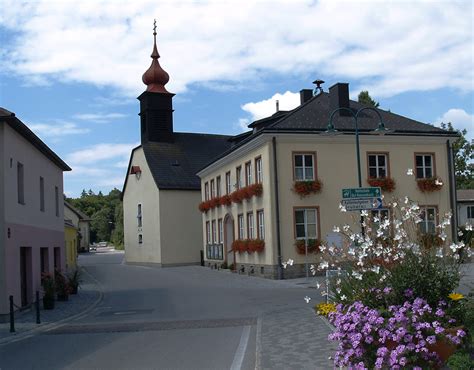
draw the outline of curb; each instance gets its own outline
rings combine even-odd
[[[260,370],[261,368],[261,351],[262,353],[261,346],[261,334],[262,326],[263,314],[260,313],[257,318],[256,339],[256,351],[255,366],[255,370]]]
[[[0,340],[0,346],[24,340],[34,336],[40,333],[51,331],[68,323],[68,322],[76,320],[85,316],[97,306],[103,299],[104,295],[102,287],[99,281],[92,276],[85,268],[81,267],[81,271],[82,271],[90,277],[98,288],[99,297],[91,305],[81,312],[74,315],[58,321],[47,324],[39,324],[39,326],[23,332],[24,333],[15,334],[11,337],[7,337]]]

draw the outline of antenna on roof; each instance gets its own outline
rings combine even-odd
[[[279,100],[276,100],[276,112],[279,112]]]
[[[314,96],[321,94],[323,92],[323,88],[320,86],[326,81],[320,80],[322,79],[318,79],[314,81],[313,80],[313,84],[316,84],[316,86],[313,93]]]

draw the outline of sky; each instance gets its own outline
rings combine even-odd
[[[336,82],[348,82],[351,98],[356,99],[360,90],[367,90],[382,108],[427,123],[451,122],[456,129],[468,129],[468,139],[474,139],[474,51],[473,6],[471,1],[340,1],[334,0],[312,1],[155,1],[86,0],[76,1],[36,1],[0,0],[0,106],[13,112],[73,169],[64,176],[65,195],[78,197],[83,189],[106,193],[115,187],[122,189],[131,149],[139,144],[138,96],[146,89],[140,78],[150,65],[153,42],[153,20],[157,18],[157,41],[161,65],[171,76],[166,88],[177,95],[173,99],[175,131],[232,134],[242,133],[252,121],[274,113],[277,99],[282,110],[295,108],[299,103],[299,90],[313,87],[312,81],[322,78],[325,91]]]

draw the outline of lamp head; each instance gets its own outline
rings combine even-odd
[[[335,128],[332,122],[331,121],[328,125],[326,131],[321,135],[330,136],[334,136],[342,134],[341,132],[340,132],[336,129]]]
[[[385,135],[385,134],[393,132],[393,130],[386,128],[383,122],[384,121],[380,121],[378,126],[375,130],[371,132],[372,134],[381,135]]]

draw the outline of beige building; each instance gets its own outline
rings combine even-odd
[[[249,127],[253,130],[242,137],[240,142],[198,172],[201,179],[202,197],[202,229],[206,263],[213,265],[225,262],[244,272],[274,278],[282,277],[281,262],[292,258],[296,265],[285,270],[285,277],[305,274],[305,261],[317,262],[317,254],[306,255],[306,245],[310,250],[317,239],[339,244],[342,236],[333,232],[333,227],[350,221],[359,214],[355,212],[340,213],[341,189],[358,187],[354,116],[364,106],[349,99],[348,84],[339,83],[329,88],[329,93],[323,92],[315,96],[308,90],[301,90],[301,105],[290,112],[280,111],[270,117],[254,122]],[[457,138],[456,134],[379,109],[375,112],[367,109],[359,113],[360,150],[362,187],[383,185],[382,190],[385,199],[408,197],[419,202],[424,220],[421,227],[427,232],[433,232],[437,214],[456,209],[454,204],[451,144]],[[332,122],[341,135],[329,136],[325,134],[331,113],[343,107],[335,114]],[[380,122],[377,111],[390,133],[382,136],[372,134]],[[385,215],[389,212],[383,206],[378,212]],[[406,175],[408,168],[413,170],[413,176]],[[250,185],[260,183],[262,189]]]
[[[198,208],[201,199],[200,190],[200,181],[195,173],[215,157],[229,148],[231,144],[228,136],[187,133],[176,133],[173,129],[173,114],[172,99],[174,95],[166,90],[165,85],[170,78],[157,61],[159,57],[155,40],[150,68],[144,73],[142,80],[148,88],[138,98],[140,102],[140,117],[141,145],[132,150],[122,195],[124,214],[124,232],[125,258],[127,263],[148,264],[159,266],[174,266],[201,263],[202,242],[201,221]]]
[[[0,107],[0,321],[9,313],[8,298],[12,294],[16,306],[28,306],[34,301],[35,291],[41,290],[41,274],[45,272],[53,273],[55,269],[64,270],[65,264],[63,198],[63,171],[71,170],[57,155],[11,112]]]
[[[77,231],[76,246],[76,252],[88,252],[90,243],[90,218],[82,212],[74,207],[68,202],[64,201],[64,219],[75,227]]]

